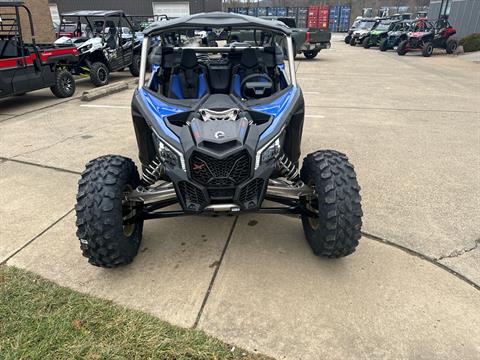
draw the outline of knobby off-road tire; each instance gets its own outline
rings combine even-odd
[[[309,51],[304,51],[303,53],[306,59],[312,59],[314,58],[318,55],[319,51],[320,50],[311,50]]]
[[[369,49],[371,45],[370,44],[370,37],[366,37],[362,42],[362,46],[366,49]]]
[[[352,37],[350,41],[350,45],[352,46],[356,46],[356,42],[354,38]]]
[[[388,43],[387,39],[382,39],[380,42],[379,46],[379,50],[383,52],[387,51],[388,49]]]
[[[344,40],[345,43],[348,44],[349,44],[351,39],[351,35],[347,35]]]
[[[430,42],[426,42],[423,47],[422,50],[422,55],[425,57],[430,57],[433,53],[434,48],[432,43]]]
[[[91,65],[90,72],[90,78],[92,83],[97,87],[103,86],[108,84],[109,80],[109,70],[107,66],[103,63],[101,62],[95,62]]]
[[[136,54],[133,56],[132,63],[129,67],[130,72],[132,76],[137,77],[139,76],[140,72],[141,55]]]
[[[458,42],[456,39],[452,38],[451,38],[447,40],[446,45],[446,50],[447,54],[452,54],[457,50],[458,46]]]
[[[132,160],[121,156],[107,155],[93,160],[88,163],[85,170],[82,174],[79,183],[76,208],[76,215],[77,235],[83,255],[88,258],[88,262],[96,266],[111,268],[130,263],[136,255],[141,241],[143,228],[143,220],[137,219],[132,223],[124,224],[124,218],[142,210],[124,200],[125,192],[136,188],[140,182],[138,171]]]
[[[405,40],[400,42],[397,48],[397,54],[401,56],[405,55],[407,52],[406,48],[408,43],[408,40]]]
[[[67,98],[73,96],[75,92],[76,86],[75,81],[71,73],[64,69],[57,69],[55,76],[55,85],[50,88],[52,92],[56,97],[61,98]]]
[[[362,215],[360,191],[355,172],[346,155],[332,150],[322,150],[308,155],[304,160],[301,172],[301,178],[304,183],[313,187],[316,195],[313,200],[307,202],[306,208],[316,213],[316,217],[311,217],[306,214],[301,215],[305,235],[313,251],[316,255],[334,258],[346,256],[354,252],[361,235]]]

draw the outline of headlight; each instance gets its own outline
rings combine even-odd
[[[89,45],[82,47],[79,49],[81,53],[85,52],[89,50],[93,47],[93,44],[89,44]]]
[[[159,157],[163,164],[172,166],[172,167],[180,165],[183,170],[186,171],[186,167],[184,158],[183,154],[164,141],[157,135],[155,133],[153,134],[154,142],[157,146]]]
[[[262,163],[266,163],[276,158],[277,158],[280,153],[281,146],[279,137],[268,143],[256,153],[255,166],[255,170],[257,170]]]

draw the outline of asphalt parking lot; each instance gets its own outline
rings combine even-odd
[[[270,215],[245,214],[238,217],[187,217],[146,222],[141,250],[133,264],[111,271],[90,266],[81,255],[75,233],[74,204],[78,177],[88,159],[111,153],[137,158],[135,138],[129,112],[132,89],[87,103],[77,98],[62,102],[42,90],[22,97],[0,100],[0,262],[30,270],[65,286],[153,314],[183,327],[197,327],[227,342],[281,359],[360,358],[478,359],[480,352],[480,136],[480,65],[440,53],[426,59],[413,53],[400,58],[395,52],[382,53],[375,49],[353,48],[336,39],[331,50],[324,51],[313,61],[299,59],[297,76],[306,100],[306,118],[303,139],[303,154],[327,147],[347,153],[356,168],[362,191],[364,215],[363,238],[355,254],[340,260],[317,259],[308,248],[299,219]],[[130,78],[128,72],[117,79]]]

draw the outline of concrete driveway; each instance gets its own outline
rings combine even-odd
[[[28,102],[6,106],[0,101],[0,144],[0,262],[34,271],[60,284],[154,314],[167,321],[186,327],[197,327],[228,342],[280,358],[295,359],[342,358],[401,358],[478,359],[480,355],[480,159],[480,76],[479,65],[463,61],[453,56],[437,55],[429,58],[413,55],[402,57],[373,49],[353,48],[338,41],[312,61],[300,60],[297,74],[308,104],[302,152],[331,147],[347,153],[355,165],[362,188],[364,212],[364,236],[356,253],[342,260],[328,260],[315,257],[307,245],[298,218],[247,214],[236,217],[203,218],[191,217],[147,222],[139,255],[131,265],[112,271],[89,266],[81,255],[75,233],[73,209],[78,175],[88,160],[103,154],[114,153],[136,158],[136,146],[129,113],[130,90],[85,104],[76,99],[66,102],[38,101],[49,106],[29,107]],[[41,91],[28,96],[44,96],[49,92]]]

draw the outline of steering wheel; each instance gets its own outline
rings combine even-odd
[[[247,99],[268,97],[268,96],[272,95],[274,86],[273,81],[267,74],[250,74],[244,78],[240,85],[240,89],[242,98]]]

